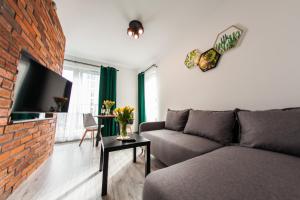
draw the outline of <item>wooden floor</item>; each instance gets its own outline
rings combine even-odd
[[[98,172],[99,166],[99,148],[93,147],[91,141],[84,141],[80,147],[78,147],[78,142],[59,144],[55,145],[53,155],[36,171],[14,191],[8,200],[95,200],[141,200],[143,185],[145,179],[144,174],[144,161],[143,157],[137,157],[137,163],[132,163],[132,149],[124,150],[110,153],[108,187],[108,196],[101,198],[102,172]],[[152,171],[165,167],[160,162],[152,158]],[[140,154],[140,148],[137,153]]]

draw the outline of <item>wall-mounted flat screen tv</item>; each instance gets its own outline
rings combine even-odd
[[[69,81],[58,74],[48,69],[36,61],[27,53],[23,52],[18,66],[18,71],[17,78],[15,86],[14,94],[14,98],[12,108],[12,113],[35,113],[68,112],[69,105],[72,86],[72,82]]]

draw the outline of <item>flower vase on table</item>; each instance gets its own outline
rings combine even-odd
[[[120,140],[129,139],[130,137],[128,135],[127,128],[127,124],[125,123],[119,123],[120,129],[120,136],[117,138]]]
[[[111,109],[113,105],[114,107],[115,102],[113,101],[108,100],[104,100],[104,102],[103,103],[106,109],[105,110],[105,115],[110,115],[111,113]]]
[[[130,139],[127,132],[127,124],[128,124],[133,121],[133,114],[134,108],[133,108],[129,106],[126,106],[122,108],[117,108],[114,110],[115,120],[119,123],[120,127],[120,136],[117,137],[117,140],[126,140]]]

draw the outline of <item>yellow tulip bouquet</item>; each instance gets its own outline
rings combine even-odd
[[[120,127],[120,139],[125,139],[129,138],[127,134],[127,132],[126,128],[127,124],[132,124],[134,119],[134,108],[129,106],[124,106],[126,107],[117,108],[114,110],[115,120],[119,123]]]
[[[111,107],[116,103],[114,101],[106,100],[104,100],[103,104],[105,105],[106,109],[111,109]]]
[[[108,115],[109,113],[110,115],[110,111],[112,107],[115,103],[114,101],[106,100],[104,100],[103,103],[106,109],[105,113]]]

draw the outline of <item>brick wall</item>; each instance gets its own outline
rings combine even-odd
[[[13,90],[16,77],[17,67],[20,56],[20,51],[24,49],[27,51],[41,63],[57,73],[61,73],[64,54],[65,38],[56,13],[51,4],[51,0],[0,0],[0,97],[0,199],[6,199],[9,194],[52,154],[53,149],[56,119],[47,120],[9,125],[8,120],[12,103]]]

